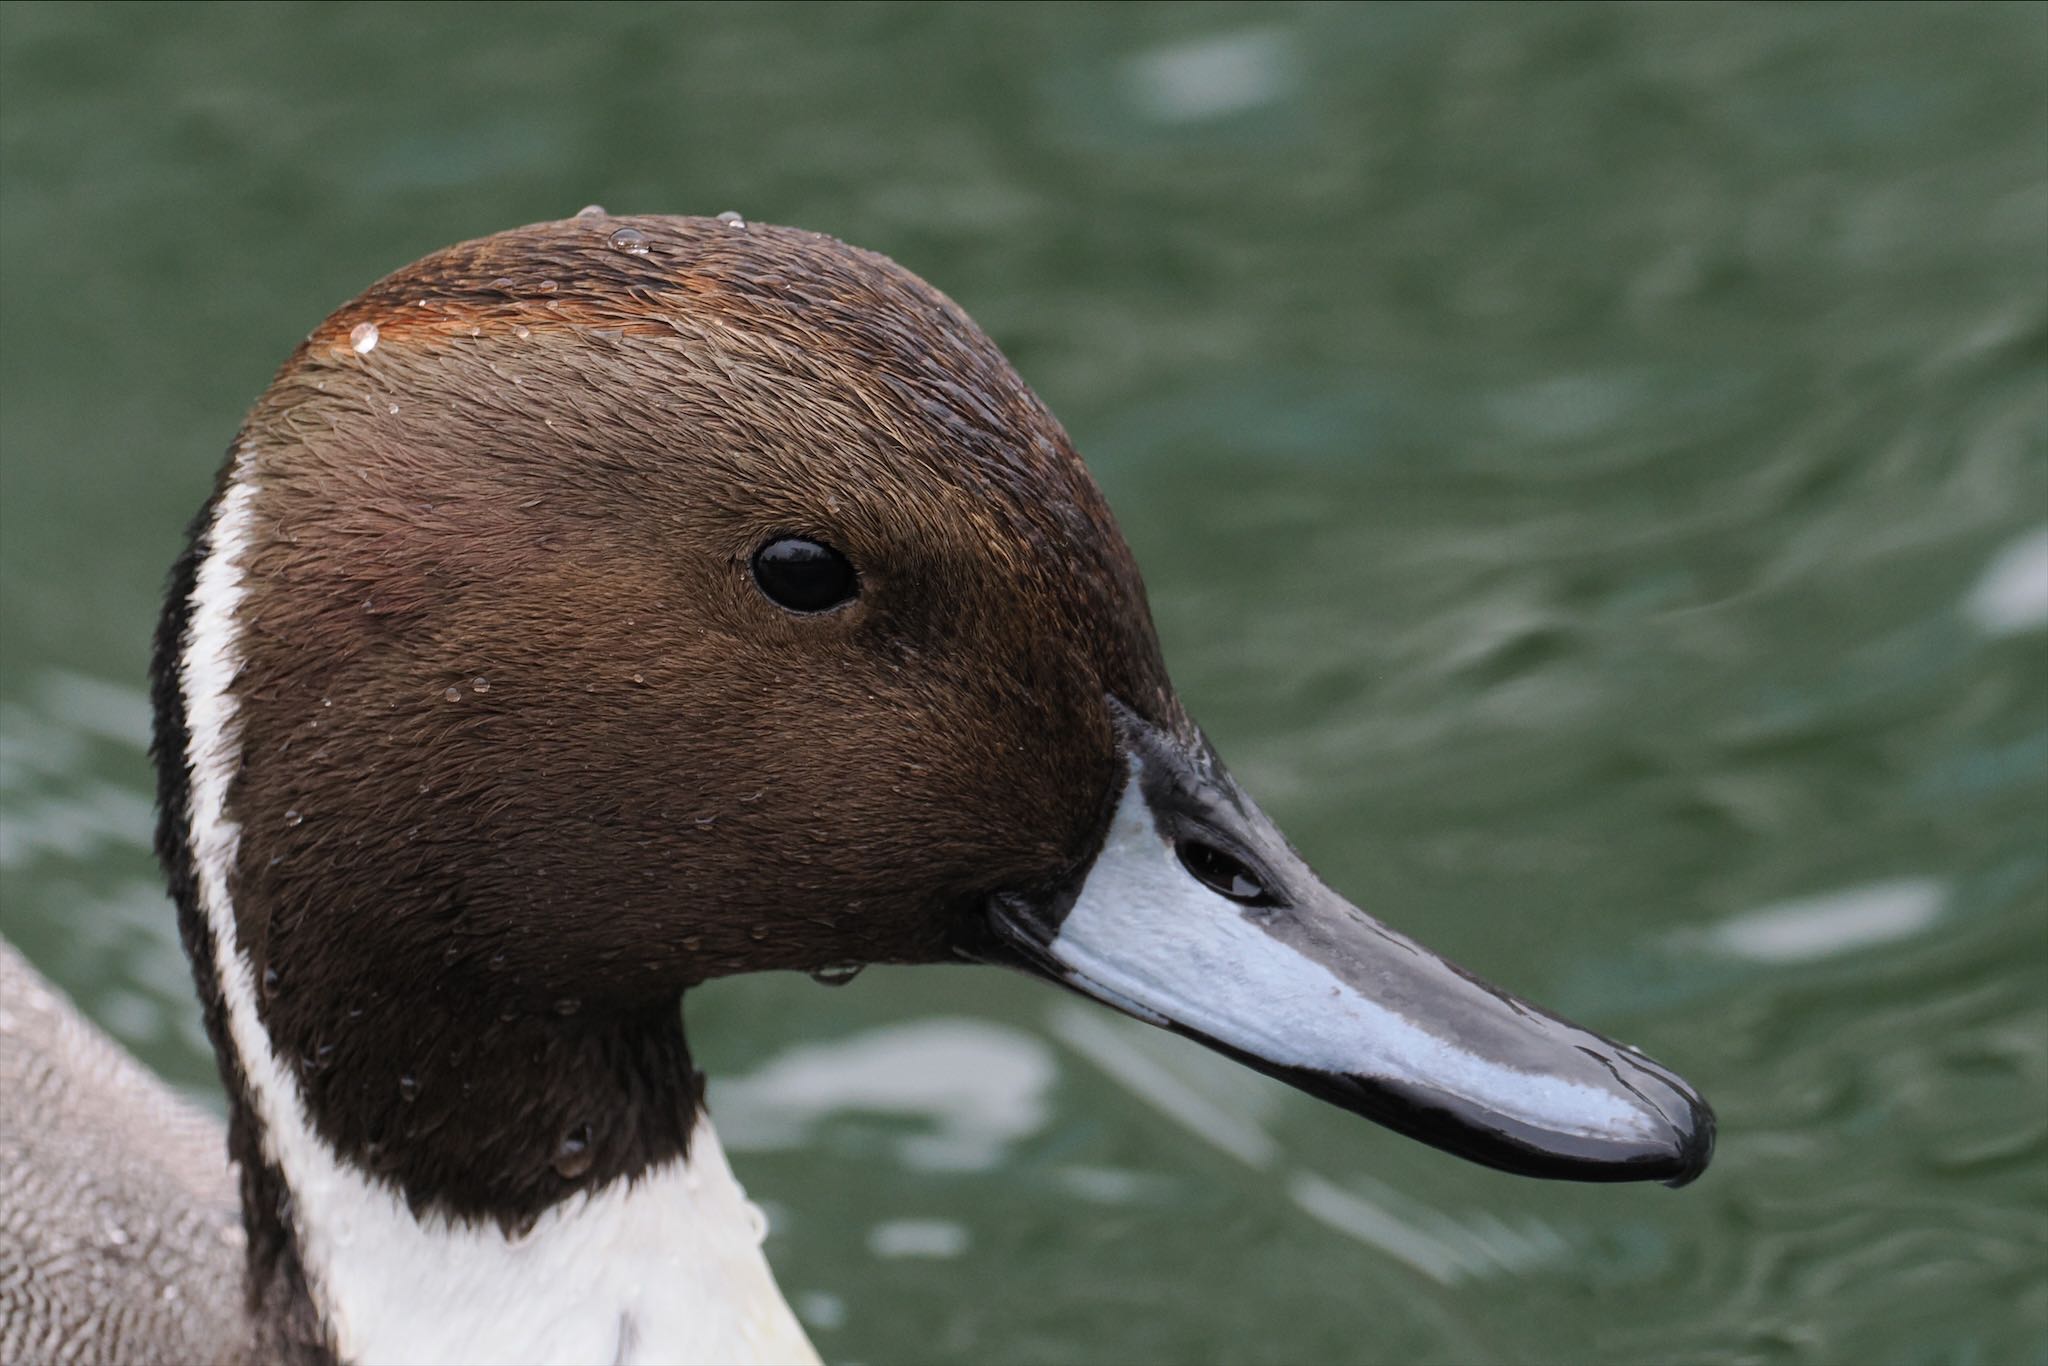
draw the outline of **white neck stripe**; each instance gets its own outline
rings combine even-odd
[[[343,1361],[555,1361],[816,1362],[816,1356],[776,1287],[760,1250],[760,1213],[746,1201],[706,1120],[691,1138],[690,1159],[555,1205],[516,1242],[495,1228],[416,1220],[399,1195],[339,1160],[313,1129],[295,1079],[279,1060],[258,1013],[253,968],[240,950],[229,884],[241,832],[227,812],[227,792],[243,753],[233,686],[242,663],[239,615],[247,590],[241,562],[253,543],[255,486],[247,480],[252,454],[242,447],[218,502],[195,580],[178,668],[189,740],[188,831],[199,904],[211,933],[228,1032],[263,1132],[264,1151],[290,1189],[299,1256],[311,1296]]]

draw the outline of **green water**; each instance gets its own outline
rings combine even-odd
[[[151,856],[143,667],[160,581],[242,411],[311,324],[377,275],[446,242],[601,202],[618,211],[724,211],[822,229],[890,253],[955,296],[998,338],[1087,452],[1143,564],[1179,688],[1236,769],[1334,885],[1472,967],[1669,1060],[1710,1095],[1723,1123],[1716,1167],[1687,1191],[1542,1185],[1469,1167],[1024,980],[972,969],[872,972],[841,992],[776,977],[724,984],[691,1001],[691,1029],[736,1166],[775,1220],[769,1253],[827,1357],[858,1362],[2044,1362],[2048,1338],[2048,7],[1612,8],[0,9],[0,894],[5,932],[153,1066],[209,1098],[214,1077]]]

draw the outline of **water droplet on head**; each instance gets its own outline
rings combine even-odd
[[[574,1127],[560,1140],[551,1159],[554,1169],[565,1179],[573,1180],[588,1172],[594,1161],[591,1127],[587,1122]]]
[[[556,280],[552,279],[541,279],[534,287],[535,292],[544,295],[555,293],[558,287]]]
[[[747,226],[746,220],[739,212],[727,210],[717,215],[717,220],[736,230],[745,230]]]
[[[411,1073],[401,1075],[398,1081],[398,1090],[401,1100],[409,1103],[416,1099],[420,1089],[418,1081]]]
[[[503,293],[510,293],[514,291],[517,283],[510,277],[504,275],[491,280],[490,288]]]
[[[523,325],[515,325],[513,330],[516,338],[522,340],[528,339],[531,334],[530,329]]]
[[[488,693],[491,686],[488,679],[482,676],[478,676],[472,679],[471,686],[474,692],[480,694]]]
[[[565,1017],[573,1016],[581,1010],[581,1000],[577,997],[563,997],[556,1001],[553,1008],[556,1014]]]
[[[827,965],[813,970],[810,974],[813,980],[822,985],[833,987],[844,986],[856,978],[862,971],[864,964],[849,962]]]
[[[379,343],[379,330],[375,323],[364,322],[355,325],[351,330],[349,338],[351,347],[359,354],[366,354],[374,349]]]
[[[628,254],[645,256],[649,251],[649,242],[644,232],[630,227],[621,227],[611,233],[608,240],[611,247]]]
[[[397,415],[400,411],[400,407],[397,403],[388,404],[387,415]]]
[[[295,809],[288,809],[284,814],[283,821],[289,827],[296,827],[300,825],[304,818],[302,813]]]
[[[444,963],[452,964],[458,961],[462,956],[462,951],[459,945],[451,944],[444,948],[442,956]]]
[[[444,699],[450,702],[457,702],[461,700],[462,695],[459,689],[454,686],[450,686],[444,690]]]
[[[575,217],[579,219],[600,218],[608,216],[606,209],[600,204],[593,203],[585,206],[576,213]]]

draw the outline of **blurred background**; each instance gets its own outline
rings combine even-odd
[[[1528,1183],[1442,1157],[1167,1037],[985,969],[874,971],[841,992],[795,977],[733,981],[691,996],[691,1031],[736,1168],[772,1217],[770,1257],[824,1354],[839,1361],[2048,1362],[2048,7],[1053,6],[759,8],[8,7],[0,10],[0,880],[4,931],[129,1047],[216,1109],[217,1088],[150,842],[145,655],[163,578],[242,413],[301,335],[370,280],[444,243],[601,204],[802,224],[890,254],[955,297],[997,338],[1086,452],[1139,556],[1180,691],[1235,768],[1335,886],[1465,964],[1676,1065],[1720,1110],[1720,1160],[1685,1192]]]

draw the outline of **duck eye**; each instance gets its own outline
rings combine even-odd
[[[1278,900],[1248,867],[1237,859],[1212,845],[1197,840],[1183,839],[1176,844],[1176,852],[1186,871],[1219,895],[1249,906],[1274,906]]]
[[[859,576],[850,562],[839,551],[815,541],[789,536],[770,541],[755,552],[750,565],[755,583],[770,600],[789,611],[808,614],[826,611],[853,599],[859,593]]]

